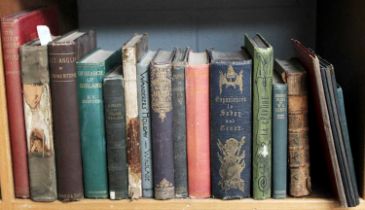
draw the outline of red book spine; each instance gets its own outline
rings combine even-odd
[[[29,198],[28,165],[27,167],[25,126],[24,121],[21,80],[19,58],[19,46],[21,45],[20,38],[20,27],[16,22],[6,21],[1,22],[2,45],[3,47],[6,88],[7,103],[9,123],[9,131],[11,143],[14,184],[15,196],[21,198]]]
[[[210,173],[209,126],[209,64],[203,64],[201,65],[191,65],[187,67],[186,72],[186,111],[187,133],[187,147],[188,169],[188,186],[189,196],[192,198],[206,198],[210,197]]]
[[[8,17],[4,17],[1,21],[1,28],[4,68],[5,73],[6,91],[7,106],[9,125],[9,131],[11,146],[15,197],[20,198],[29,198],[29,187],[26,143],[25,124],[23,110],[22,82],[21,79],[21,69],[19,55],[19,47],[23,44],[36,38],[37,38],[36,25],[48,25],[53,33],[58,32],[58,21],[56,8],[46,8]]]

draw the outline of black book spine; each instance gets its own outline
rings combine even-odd
[[[109,181],[109,195],[111,199],[119,199],[128,198],[128,169],[127,165],[126,142],[125,122],[124,91],[123,80],[121,79],[104,79],[103,89],[104,99],[105,119],[107,150]]]
[[[187,174],[186,135],[186,129],[185,94],[185,65],[179,66],[174,66],[172,73],[172,93],[173,115],[173,133],[174,157],[175,181],[175,193],[176,197],[180,198],[184,198],[188,196],[187,189]]]
[[[172,77],[170,64],[164,65],[156,65],[152,64],[151,67],[150,78],[151,108],[151,124],[153,157],[154,185],[155,199],[166,199],[173,198],[175,194],[173,149],[172,130],[172,120],[173,116],[172,112],[171,81]]]

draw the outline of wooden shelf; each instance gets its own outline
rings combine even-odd
[[[318,198],[289,198],[281,200],[276,199],[260,200],[247,199],[226,201],[217,199],[179,199],[163,201],[149,199],[133,200],[135,201],[125,200],[116,201],[106,200],[90,200],[86,199],[78,202],[64,203],[58,201],[50,203],[45,203],[33,202],[29,200],[14,200],[11,205],[13,210],[79,210],[83,209],[92,210],[110,210],[114,209],[123,210],[146,210],[144,209],[153,210],[181,210],[185,209],[192,210],[221,210],[223,209],[228,210],[232,209],[237,210],[278,210],[276,209],[285,210],[330,210],[334,209],[339,210],[343,210],[346,208],[339,208],[337,202],[333,200]],[[361,199],[361,204],[355,208],[349,208],[352,210],[356,210],[365,209],[365,202]]]

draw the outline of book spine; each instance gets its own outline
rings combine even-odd
[[[78,200],[83,198],[83,187],[81,155],[79,125],[79,117],[77,93],[76,66],[75,46],[73,43],[63,44],[51,44],[48,45],[51,86],[52,109],[56,158],[58,197],[60,200],[67,201]]]
[[[26,134],[28,149],[28,158],[31,199],[35,201],[53,201],[57,199],[56,175],[55,164],[55,157],[54,150],[51,108],[51,99],[49,82],[47,46],[35,46],[30,47],[24,46],[20,50],[21,58],[23,89],[24,113],[26,129]]]
[[[140,146],[140,127],[138,109],[137,81],[136,66],[136,48],[127,48],[123,50],[123,68],[125,83],[125,101],[126,121],[127,143],[128,175],[129,193],[129,197],[133,199],[139,199],[142,195],[142,182]]]
[[[5,73],[7,108],[9,123],[9,131],[11,146],[11,150],[13,171],[14,187],[15,197],[20,198],[29,198],[29,187],[28,172],[27,155],[25,129],[25,125],[23,107],[23,101],[21,81],[21,76],[19,52],[19,47],[21,44],[21,30],[18,23],[10,21],[1,21],[1,28],[4,69]]]
[[[149,86],[149,70],[148,72],[149,65],[143,65],[137,64],[137,72],[138,78],[137,82],[138,92],[138,106],[139,110],[140,130],[141,153],[142,175],[142,197],[153,198],[153,187],[152,156],[151,140],[150,115],[150,109]]]
[[[287,193],[286,191],[287,187],[286,185],[287,181],[287,152],[288,118],[288,112],[287,108],[288,98],[288,90],[286,84],[273,84],[273,152],[273,190],[273,198],[285,198]]]
[[[107,147],[109,183],[109,197],[112,199],[119,199],[128,198],[128,171],[127,160],[126,141],[125,118],[125,106],[124,91],[123,80],[115,79],[113,80],[105,79],[103,88],[104,98],[105,120]]]
[[[213,197],[228,199],[242,198],[250,196],[251,185],[251,144],[252,140],[251,133],[252,114],[251,95],[251,72],[252,66],[251,61],[246,63],[212,63],[210,69],[210,140],[212,180],[212,193]],[[232,80],[232,75],[236,76]]]
[[[290,173],[290,195],[296,197],[302,197],[310,194],[311,190],[309,155],[308,123],[308,104],[306,84],[306,78],[305,74],[288,76],[287,80],[288,88],[288,147],[289,155],[288,157]]]
[[[154,165],[153,163],[154,190],[156,199],[168,199],[173,198],[175,194],[174,171],[173,153],[172,128],[172,101],[171,92],[172,88],[171,83],[172,78],[171,69],[171,64],[167,65],[159,65],[151,65],[151,73],[150,77],[151,87],[151,103],[152,141],[153,157]]]
[[[186,141],[186,123],[185,100],[185,66],[181,66],[177,67],[174,67],[172,73],[172,95],[173,117],[173,123],[172,127],[173,133],[174,158],[175,180],[175,196],[179,198],[184,198],[188,196],[187,187],[187,164]]]
[[[247,47],[253,59],[253,134],[253,159],[252,163],[253,173],[253,195],[254,199],[265,199],[271,197],[272,164],[271,166],[272,156],[271,152],[272,144],[272,86],[273,64],[273,53],[272,48],[262,49],[254,47],[252,45]]]
[[[209,140],[209,66],[207,65],[188,66],[185,73],[186,79],[186,104],[187,138],[188,177],[188,190],[190,198],[209,198],[211,194],[210,173],[210,163]]]
[[[345,148],[348,159],[349,171],[351,171],[350,176],[352,188],[354,198],[353,205],[351,206],[355,206],[359,204],[358,189],[356,182],[355,170],[354,166],[353,155],[350,143],[350,139],[348,129],[346,114],[344,97],[342,88],[336,84],[334,84],[337,98],[338,109],[340,121],[342,132]],[[335,77],[333,81],[336,81]],[[333,76],[334,78],[334,73]]]
[[[78,96],[79,107],[80,129],[82,157],[84,184],[84,193],[86,198],[107,198],[108,195],[107,190],[107,179],[106,156],[105,139],[104,118],[104,114],[102,90],[102,82],[105,71],[105,66],[102,64],[77,63],[77,74]]]

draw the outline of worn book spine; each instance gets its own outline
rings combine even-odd
[[[56,178],[54,144],[53,139],[52,116],[49,76],[47,46],[31,46],[25,45],[20,49],[21,59],[21,65],[23,89],[24,114],[26,130],[26,135],[28,150],[28,159],[30,186],[30,196],[33,201],[53,201],[57,199],[57,193]]]
[[[253,195],[254,199],[265,199],[271,197],[272,165],[271,166],[272,158],[271,150],[272,146],[272,86],[273,64],[273,52],[272,47],[260,48],[250,40],[246,35],[246,47],[253,59],[253,135],[253,152],[252,150],[253,158],[252,164],[253,174]]]
[[[211,194],[210,171],[209,133],[209,64],[203,64],[201,65],[188,65],[185,72],[186,80],[186,107],[187,141],[188,174],[188,187],[189,197],[194,198],[209,198]]]
[[[173,155],[172,126],[172,104],[171,89],[172,91],[171,83],[172,77],[171,70],[172,68],[171,63],[165,64],[151,63],[150,82],[151,100],[152,144],[153,153],[154,189],[154,197],[157,199],[168,199],[173,198],[175,194],[174,173]]]
[[[273,181],[272,190],[273,198],[285,198],[287,193],[287,165],[288,157],[287,159],[288,123],[288,112],[287,108],[288,98],[288,91],[287,84],[281,83],[273,83],[273,146]]]
[[[3,53],[4,71],[6,86],[6,98],[9,128],[9,134],[11,146],[12,165],[14,184],[14,192],[16,198],[29,198],[29,193],[28,165],[27,162],[27,145],[25,129],[24,113],[23,106],[22,85],[20,64],[19,49],[21,45],[36,38],[37,38],[36,27],[38,25],[48,25],[53,35],[57,35],[58,31],[58,16],[55,8],[44,8],[31,11],[27,11],[20,15],[16,16],[3,17],[1,20],[1,37]]]
[[[58,199],[65,201],[79,200],[79,199],[83,198],[83,182],[82,169],[79,126],[79,114],[77,94],[76,65],[76,51],[75,43],[65,43],[64,44],[52,43],[48,45],[50,72],[51,90],[53,121],[56,156],[57,182],[58,194]]]
[[[311,190],[310,170],[309,155],[309,142],[308,133],[309,129],[308,124],[308,109],[307,88],[306,71],[302,71],[299,73],[292,74],[290,73],[285,76],[287,81],[288,89],[288,150],[289,154],[288,159],[290,174],[290,195],[296,197],[302,197],[310,194]]]
[[[251,95],[251,77],[252,63],[250,59],[245,61],[234,61],[230,62],[212,61],[210,68],[210,135],[212,194],[213,197],[225,199],[234,199],[250,197],[251,185],[251,144],[252,140],[251,133],[252,114]]]
[[[152,159],[151,136],[150,113],[149,78],[149,70],[150,62],[154,56],[155,52],[149,51],[145,56],[142,61],[137,64],[137,77],[138,99],[138,104],[140,127],[140,143],[141,153],[142,175],[142,197],[153,198],[153,180]]]
[[[185,85],[185,74],[186,60],[182,60],[182,62],[174,63],[172,73],[172,92],[173,120],[173,124],[172,128],[173,132],[174,155],[175,183],[175,196],[178,198],[185,198],[188,196],[187,177],[187,163],[186,140],[186,126]],[[186,52],[180,55],[187,57],[188,51],[186,48]]]
[[[142,177],[141,168],[140,141],[140,127],[138,109],[137,81],[136,64],[137,64],[136,49],[135,47],[128,47],[123,49],[122,55],[123,57],[123,68],[125,83],[125,101],[126,121],[127,143],[128,175],[129,197],[133,199],[139,199],[142,195]]]
[[[77,62],[77,74],[78,96],[79,107],[80,129],[82,156],[84,191],[85,198],[107,198],[108,195],[107,190],[107,178],[106,155],[105,139],[104,118],[104,114],[102,90],[102,81],[106,68],[104,64],[100,63],[94,64]]]
[[[124,86],[124,82],[121,74],[115,78],[105,78],[103,86],[104,101],[105,119],[105,128],[106,132],[108,167],[109,195],[110,199],[121,199],[128,198],[128,171],[127,160],[126,141],[125,118],[125,109]]]

